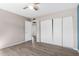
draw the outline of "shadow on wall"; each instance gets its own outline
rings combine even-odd
[[[79,4],[77,7],[77,43],[78,45],[77,44],[79,50]]]

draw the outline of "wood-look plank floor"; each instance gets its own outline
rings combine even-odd
[[[79,53],[76,51],[72,49],[64,48],[59,46],[53,45],[42,43],[36,43],[36,47],[32,47],[32,46],[31,42],[27,42],[14,46],[6,48],[0,50],[0,56],[79,56]]]

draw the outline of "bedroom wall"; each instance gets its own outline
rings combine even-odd
[[[48,19],[51,19],[61,17],[72,16],[73,18],[73,31],[74,29],[73,36],[74,41],[73,39],[74,43],[74,49],[77,49],[77,8],[74,8],[70,9],[64,10],[57,12],[48,14],[43,16],[37,17],[37,21],[39,23],[37,24],[39,27],[37,29],[37,41],[40,42],[40,26],[40,21]]]
[[[25,41],[25,33],[24,35],[25,31],[25,21],[28,21],[28,18],[23,17],[19,15],[17,15],[13,13],[8,12],[4,10],[1,10],[0,8],[0,49],[3,48],[7,47],[21,43]]]

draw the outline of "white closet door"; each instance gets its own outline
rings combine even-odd
[[[52,44],[52,20],[48,19],[50,20],[45,20],[41,21],[41,42]]]
[[[32,30],[31,32],[32,27],[32,23],[28,21],[25,21],[25,41],[33,40],[32,39]]]
[[[63,20],[63,46],[66,47],[73,48],[73,21],[71,16],[69,17],[64,17]]]
[[[53,44],[57,45],[62,46],[62,18],[54,18],[53,21]]]

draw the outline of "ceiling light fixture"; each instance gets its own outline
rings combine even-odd
[[[29,8],[33,10],[34,9],[33,6],[28,6]]]
[[[39,8],[38,4],[40,3],[33,3],[33,4],[29,6],[26,6],[22,9],[26,9],[29,8],[29,9],[37,11]]]

